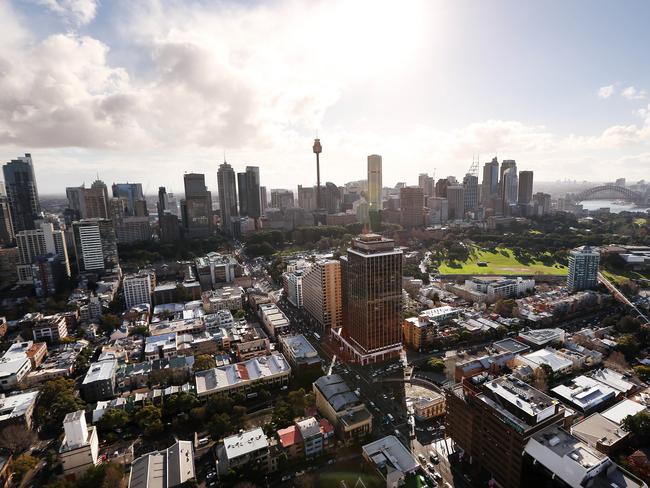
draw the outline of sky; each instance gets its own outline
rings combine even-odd
[[[321,179],[339,184],[365,178],[367,154],[382,154],[384,185],[416,184],[419,173],[462,177],[475,159],[517,159],[519,169],[533,169],[537,181],[564,179],[605,181],[624,176],[629,180],[650,179],[650,65],[648,61],[650,2],[635,0],[616,2],[595,0],[544,2],[514,0],[456,1],[313,0],[223,1],[105,0],[0,0],[3,37],[0,47],[0,162],[31,152],[40,194],[63,194],[66,186],[89,184],[98,176],[106,182],[141,182],[146,193],[155,194],[159,185],[181,193],[183,172],[205,172],[207,187],[216,193],[216,170],[224,158],[238,171],[249,165],[259,165],[262,185],[270,189],[315,184],[314,137],[322,139]]]

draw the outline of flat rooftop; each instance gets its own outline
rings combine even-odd
[[[511,338],[507,338],[502,340],[494,342],[493,345],[496,348],[505,351],[511,352],[515,354],[520,354],[530,350],[530,347],[523,343]]]
[[[229,459],[233,459],[243,455],[263,449],[268,448],[269,444],[266,436],[261,428],[257,428],[252,430],[247,431],[225,438],[223,442],[226,454]]]
[[[111,379],[117,368],[117,360],[113,359],[108,359],[91,364],[85,376],[82,384],[88,384],[97,381]]]
[[[586,376],[579,376],[564,384],[557,386],[551,390],[555,395],[575,406],[583,411],[589,411],[595,408],[616,396],[615,390],[593,379]]]
[[[618,425],[620,425],[625,417],[639,413],[646,410],[646,407],[632,400],[625,399],[601,413],[606,418]]]
[[[0,398],[0,422],[3,422],[7,420],[24,416],[34,404],[39,394],[39,391],[31,391],[33,392],[22,393],[6,396],[4,398]]]
[[[579,438],[596,449],[599,443],[606,446],[612,446],[628,435],[628,432],[625,431],[617,424],[608,419],[598,412],[571,426],[571,433]]]
[[[385,474],[393,469],[398,470],[404,473],[411,473],[421,468],[418,462],[408,449],[392,434],[383,438],[363,446],[364,456],[371,460],[380,471]]]
[[[549,408],[553,411],[557,401],[542,392],[519,380],[513,377],[505,376],[492,380],[485,382],[485,387],[502,400],[504,400],[516,409],[521,411],[529,416],[539,418],[541,414],[548,416]]]

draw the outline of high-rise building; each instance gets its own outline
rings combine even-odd
[[[502,160],[502,162],[500,168],[500,182],[502,181],[504,173],[509,169],[514,169],[516,175],[517,169],[516,160]]]
[[[68,201],[68,208],[74,212],[76,219],[93,218],[110,218],[110,208],[107,187],[104,182],[100,180],[95,180],[90,188],[85,188],[85,184],[79,187],[70,187],[66,188],[66,194]]]
[[[59,256],[67,276],[70,276],[70,269],[64,232],[54,228],[53,224],[41,222],[36,229],[19,231],[16,235],[16,241],[19,253],[19,262],[17,269],[19,283],[24,284],[32,284],[32,265],[39,256],[48,255],[54,255]]]
[[[502,211],[504,215],[511,215],[511,207],[517,204],[518,190],[518,179],[516,169],[516,167],[506,168],[503,174],[500,187],[501,191],[501,199],[503,207]]]
[[[423,193],[425,198],[435,196],[435,181],[433,177],[431,177],[426,173],[420,173],[418,179],[418,186],[423,189]]]
[[[431,224],[433,225],[447,223],[449,210],[448,206],[448,202],[447,198],[437,197],[429,197],[427,200],[427,205],[429,212],[429,216],[427,224]]]
[[[292,191],[285,189],[271,189],[271,208],[278,208],[283,211],[294,206],[294,195]]]
[[[261,209],[263,215],[268,207],[268,199],[266,186],[260,186],[260,193]]]
[[[3,167],[3,172],[6,192],[10,208],[14,234],[24,230],[30,230],[35,229],[35,220],[39,218],[41,214],[41,209],[35,177],[31,154],[26,153],[24,157],[20,157],[7,163]]]
[[[181,202],[181,212],[185,235],[190,238],[201,237],[210,237],[213,233],[213,216],[211,192],[207,190],[205,183],[205,175],[196,173],[185,173],[184,178],[185,197]]]
[[[479,200],[479,180],[477,176],[467,173],[463,179],[464,197],[464,211],[474,211],[478,208]]]
[[[522,486],[523,456],[525,448],[531,437],[541,430],[559,424],[563,421],[565,409],[559,401],[513,377],[488,378],[487,375],[463,379],[461,383],[448,388],[446,394],[446,433],[464,453],[464,457],[471,459],[475,476],[494,479],[502,488],[518,488]]]
[[[260,184],[259,167],[255,166],[247,166],[245,173],[238,173],[237,177],[239,196],[239,214],[243,217],[249,217],[253,219],[259,219],[261,216]]]
[[[12,243],[15,239],[11,215],[11,211],[8,197],[0,195],[0,245],[6,245]]]
[[[539,192],[534,194],[533,198],[536,214],[541,216],[550,213],[551,207],[551,195],[543,192]]]
[[[449,186],[449,182],[448,178],[441,178],[436,182],[435,187],[435,195],[436,197],[445,198],[447,197],[447,187]]]
[[[298,185],[298,206],[302,209],[307,211],[311,211],[316,210],[316,187],[303,187],[302,185]]]
[[[532,203],[533,191],[533,171],[519,171],[518,192],[518,204],[523,205],[527,205]]]
[[[403,258],[402,251],[395,247],[395,242],[376,234],[364,234],[352,240],[352,245],[348,249],[345,267],[346,283],[344,283],[347,306],[345,323],[340,338],[345,349],[352,359],[363,364],[373,363],[398,356],[402,349],[401,315],[402,299],[402,280]]]
[[[321,201],[322,209],[326,211],[329,214],[334,214],[340,212],[342,199],[342,190],[338,186],[331,182],[327,182],[325,186],[321,188]]]
[[[401,225],[405,228],[422,227],[424,224],[424,195],[422,187],[410,187],[405,187],[400,189],[400,209]]]
[[[600,257],[600,253],[597,249],[590,246],[581,246],[570,251],[569,256],[569,270],[567,278],[567,286],[573,291],[592,289],[596,287],[598,282],[598,270]]]
[[[465,212],[465,190],[463,186],[456,185],[446,187],[448,207],[448,216],[449,220],[460,220],[464,218]]]
[[[490,200],[498,196],[499,178],[499,164],[496,157],[489,162],[484,164],[483,171],[483,176],[481,188],[482,189],[481,200],[482,203],[485,207]]]
[[[302,278],[302,302],[304,307],[308,312],[318,323],[322,331],[327,331],[341,327],[342,323],[341,278],[340,262],[336,260],[320,260],[304,271]]]
[[[119,262],[116,233],[111,221],[106,219],[88,219],[75,222],[72,224],[78,273],[91,272],[96,272],[100,273],[114,270],[119,266]]]
[[[223,232],[229,236],[233,236],[233,229],[232,220],[238,216],[237,199],[237,193],[235,177],[235,173],[231,165],[224,161],[219,167],[217,174],[219,201],[221,216],[221,227]]]
[[[382,207],[382,157],[379,155],[369,155],[367,159],[368,173],[367,181],[368,183],[368,201],[371,211],[379,211]]]
[[[126,198],[112,198],[109,204],[110,210],[110,218],[113,225],[118,243],[129,243],[145,241],[152,239],[152,231],[148,216],[130,216],[128,213],[128,202]]]
[[[32,276],[32,283],[37,297],[42,297],[55,295],[60,288],[66,277],[67,273],[66,264],[62,260],[60,256],[52,254],[45,254],[37,257],[31,266]]]
[[[156,284],[156,277],[154,271],[141,271],[137,273],[125,276],[123,282],[123,289],[125,301],[127,309],[140,304],[152,304],[152,294]]]
[[[143,192],[141,183],[126,183],[114,183],[112,186],[112,193],[114,198],[121,198],[126,200],[125,216],[147,216],[146,203]]]

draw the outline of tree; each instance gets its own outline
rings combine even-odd
[[[14,460],[12,465],[14,474],[17,480],[22,480],[25,475],[26,474],[37,466],[38,462],[37,458],[27,454],[23,454]]]
[[[207,426],[211,437],[215,440],[219,440],[231,431],[230,428],[230,419],[227,413],[222,413],[214,416]]]
[[[548,392],[549,386],[547,371],[544,368],[540,367],[535,369],[533,373],[533,386],[537,389],[543,392]]]
[[[216,367],[216,362],[214,358],[210,355],[202,354],[204,355],[199,355],[195,357],[195,361],[192,368],[193,372],[208,370]]]
[[[45,383],[42,389],[36,405],[36,413],[37,423],[44,429],[52,433],[60,430],[65,414],[85,408],[85,402],[75,394],[74,381],[60,377]]]
[[[623,334],[617,338],[617,349],[625,355],[626,359],[630,360],[634,359],[637,355],[639,351],[639,345],[637,340],[634,335],[630,334]]]
[[[149,404],[144,406],[137,410],[134,416],[134,419],[139,428],[141,428],[146,436],[152,436],[157,434],[163,430],[162,417],[161,410],[157,406]]]
[[[306,404],[305,403],[305,391],[302,387],[300,389],[289,392],[288,396],[288,400],[291,406],[293,412],[293,416],[296,417],[303,416],[304,414]]]
[[[638,365],[633,368],[635,373],[642,381],[646,382],[650,381],[650,366],[642,365]]]
[[[120,327],[121,323],[120,318],[116,315],[108,313],[102,316],[101,321],[101,326],[102,330],[105,334],[109,335],[116,329]]]
[[[516,307],[516,303],[514,299],[500,299],[494,304],[494,309],[495,313],[504,317],[512,317],[514,313]]]
[[[427,360],[426,365],[426,369],[437,372],[443,372],[445,368],[445,366],[444,362],[441,358],[437,357],[432,357]]]
[[[273,411],[272,421],[275,425],[277,429],[285,428],[292,424],[294,419],[292,408],[287,402],[283,400],[277,401]]]
[[[630,415],[624,418],[622,422],[622,426],[624,430],[638,436],[643,441],[645,440],[650,441],[650,414],[644,411],[641,411],[634,415]]]
[[[36,436],[34,432],[16,424],[9,424],[0,430],[0,447],[10,450],[14,454],[20,453],[30,447],[36,439]]]
[[[99,430],[103,433],[115,432],[127,426],[130,421],[129,415],[125,410],[112,408],[105,411],[98,423]]]

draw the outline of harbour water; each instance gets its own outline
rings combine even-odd
[[[633,203],[617,200],[586,200],[581,203],[584,209],[591,211],[603,208],[609,208],[611,213],[618,213],[626,211],[631,211],[644,212],[648,209],[638,207]]]

